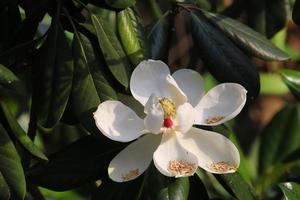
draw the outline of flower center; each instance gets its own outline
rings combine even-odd
[[[164,127],[168,128],[172,128],[174,123],[173,122],[172,118],[175,118],[176,114],[176,109],[175,105],[173,101],[167,98],[163,98],[159,100],[159,102],[161,105],[163,109],[164,113]]]

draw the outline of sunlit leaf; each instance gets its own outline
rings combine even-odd
[[[12,132],[18,141],[22,146],[24,148],[32,155],[43,160],[47,160],[47,158],[44,154],[33,142],[27,135],[26,133],[19,124],[17,120],[13,115],[9,109],[7,104],[6,104],[4,100],[2,100],[1,102],[0,100],[0,105]]]
[[[283,78],[284,83],[288,86],[291,92],[299,99],[300,99],[300,71],[293,70],[287,69],[282,69],[279,71]]]
[[[0,125],[0,171],[6,182],[9,187],[11,198],[12,199],[24,199],[26,191],[26,185],[25,178],[21,162],[21,160],[13,143],[7,134],[7,133],[1,124]],[[2,188],[3,186],[6,191],[5,187],[4,182],[2,182]],[[6,196],[7,194],[3,193],[5,194],[0,194]]]
[[[282,51],[278,48],[272,43],[263,35],[257,32],[240,22],[231,18],[218,14],[214,14],[209,12],[203,11],[204,14],[215,24],[231,39],[241,48],[245,51],[259,58],[266,60],[280,60],[278,61],[286,60],[289,58],[287,54]]]
[[[279,184],[279,186],[283,192],[286,200],[296,200],[300,199],[300,185],[298,183],[290,182],[285,182],[287,183],[283,183]]]
[[[127,88],[128,86],[129,79],[129,75],[132,69],[132,68],[128,60],[118,39],[116,35],[111,28],[108,23],[104,21],[101,17],[102,16],[97,16],[92,14],[91,17],[92,22],[96,31],[96,33],[100,47],[104,56],[104,58],[111,72],[114,76],[121,84]]]
[[[118,30],[122,43],[122,45],[126,53],[130,60],[135,66],[139,64],[141,61],[146,59],[147,57],[147,50],[146,41],[144,35],[144,28],[141,21],[140,17],[135,10],[131,9],[132,8],[128,8],[118,13],[117,17],[118,25]]]

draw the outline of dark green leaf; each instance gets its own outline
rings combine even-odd
[[[198,16],[190,12],[190,26],[193,38],[199,50],[199,55],[208,69],[212,74],[215,78],[221,82],[233,82],[238,83],[244,86],[248,92],[247,95],[252,99],[256,97],[259,93],[260,88],[259,77],[256,69],[247,56],[228,39],[225,35],[212,25],[208,21],[200,12]]]
[[[280,183],[279,186],[283,192],[286,200],[299,200],[300,198],[300,185],[297,183],[291,182],[288,182],[284,183]]]
[[[208,200],[209,198],[208,194],[206,190],[205,186],[199,177],[195,174],[194,176],[189,177],[190,183],[190,189],[188,197],[188,200],[190,200],[199,199],[201,196],[201,200]]]
[[[300,99],[300,72],[295,70],[286,69],[282,69],[281,68],[280,73],[282,76],[284,82],[288,87],[292,93],[293,93],[296,98]]]
[[[271,121],[265,128],[262,133],[259,162],[259,168],[260,172],[263,172],[273,165],[276,164],[298,148],[300,147],[300,137],[299,133],[300,129],[300,115],[299,110],[297,105],[293,104],[288,104],[275,115]]]
[[[25,178],[20,158],[14,145],[10,139],[2,125],[0,123],[0,171],[10,189],[11,199],[15,199],[20,200],[24,199],[26,191],[26,185]],[[1,183],[4,184],[6,183]]]
[[[273,36],[280,30],[285,27],[287,20],[288,13],[289,7],[289,0],[253,0],[251,1],[245,1],[246,5],[247,13],[247,17],[249,25],[255,30],[267,36],[267,38],[271,38]]]
[[[238,199],[243,200],[256,200],[258,199],[256,195],[254,190],[251,185],[250,185],[242,178],[238,172],[235,172],[237,173],[218,175],[215,175],[216,177],[224,187],[226,189]]]
[[[97,190],[92,196],[91,200],[100,200],[98,199],[105,200],[131,200],[138,199],[139,191],[142,185],[143,177],[143,176],[140,177],[134,180],[122,183],[115,182],[107,178],[104,179],[101,184],[97,189]]]
[[[12,132],[18,141],[22,146],[24,148],[32,155],[43,160],[48,160],[46,156],[44,154],[33,142],[27,135],[20,125],[19,124],[16,119],[11,112],[8,107],[8,106],[3,99],[0,103],[2,109],[8,123]]]
[[[293,21],[298,25],[300,25],[300,0],[296,0],[293,8],[292,15]]]
[[[95,28],[99,44],[103,54],[106,62],[110,70],[114,76],[121,84],[127,88],[128,86],[129,79],[129,75],[131,71],[131,66],[128,60],[116,35],[111,28],[107,22],[103,20],[101,16],[97,16],[92,14],[91,17],[92,22]]]
[[[151,54],[151,56],[149,56],[153,59],[160,60],[165,60],[166,56],[167,58],[168,51],[167,53],[168,47],[168,36],[170,31],[170,27],[168,19],[168,15],[164,15],[158,20],[152,28],[148,36],[149,43]]]
[[[9,187],[6,182],[4,177],[3,176],[1,172],[0,173],[0,199],[5,200],[9,200],[10,196],[10,192]]]
[[[122,9],[135,5],[136,1],[137,0],[105,0],[106,3],[110,6],[114,8]]]
[[[122,43],[124,49],[127,55],[134,66],[138,65],[141,61],[146,59],[147,57],[147,50],[146,41],[144,37],[144,28],[141,21],[140,17],[135,10],[134,10],[130,8],[127,8],[122,11],[118,13],[117,20],[118,18],[118,30]]]
[[[67,190],[88,182],[96,180],[107,174],[107,168],[109,163],[120,148],[116,148],[117,143],[114,143],[109,140],[104,140],[91,136],[87,136],[73,143],[62,150],[54,154],[49,156],[49,162],[44,164],[37,164],[28,170],[27,175],[30,181],[36,184],[53,190],[60,191]]]
[[[19,82],[20,82],[16,75],[10,70],[4,66],[0,64],[0,86],[3,86],[5,88],[13,89],[17,90],[19,85],[20,85]]]
[[[117,99],[117,95],[111,85],[108,81],[105,72],[105,66],[104,61],[101,62],[100,58],[96,56],[100,53],[96,52],[89,38],[78,32],[75,32],[73,43],[73,54],[75,67],[74,70],[74,79],[72,93],[72,101],[75,112],[79,120],[84,126],[86,128],[92,132],[97,131],[94,121],[92,113],[96,110],[97,106],[103,101],[108,100]]]
[[[73,63],[71,51],[68,42],[61,25],[54,17],[47,37],[34,60],[33,76],[34,80],[33,87],[33,103],[36,107],[38,121],[43,127],[52,128],[56,125],[62,116],[68,101],[70,94],[72,85],[73,73]]]
[[[257,32],[245,25],[238,21],[228,17],[217,14],[210,13],[203,10],[203,13],[215,24],[231,39],[241,48],[245,51],[259,58],[266,60],[277,60],[282,61],[288,59],[288,55],[282,51],[278,48],[272,43],[263,35]]]
[[[189,181],[188,177],[178,178],[173,178],[167,177],[158,172],[154,166],[153,163],[145,173],[144,183],[143,186],[144,186],[139,199],[144,200],[187,200],[188,198],[190,185],[189,187]]]

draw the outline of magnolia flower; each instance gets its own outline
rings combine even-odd
[[[104,135],[113,140],[123,142],[128,142],[137,139],[116,155],[110,163],[108,170],[109,177],[116,182],[122,182],[134,179],[141,175],[148,168],[153,158],[154,164],[159,171],[166,176],[175,177],[189,176],[194,174],[198,166],[211,173],[230,173],[235,172],[239,165],[240,159],[238,150],[230,140],[220,134],[210,131],[194,128],[193,124],[212,126],[221,124],[235,117],[242,109],[245,104],[247,91],[241,85],[233,83],[226,83],[218,85],[204,95],[203,80],[197,72],[187,69],[181,69],[171,75],[168,66],[160,61],[148,60],[142,62],[136,67],[131,76],[130,87],[133,97],[143,105],[146,116],[143,120],[131,109],[119,101],[106,101],[100,104],[94,114],[94,118],[97,126]]]

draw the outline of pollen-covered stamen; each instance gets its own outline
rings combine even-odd
[[[175,118],[176,114],[176,108],[174,102],[167,98],[163,98],[159,100],[159,101],[163,109],[164,113],[164,127],[168,128],[172,128],[174,123],[173,122],[173,118]]]

